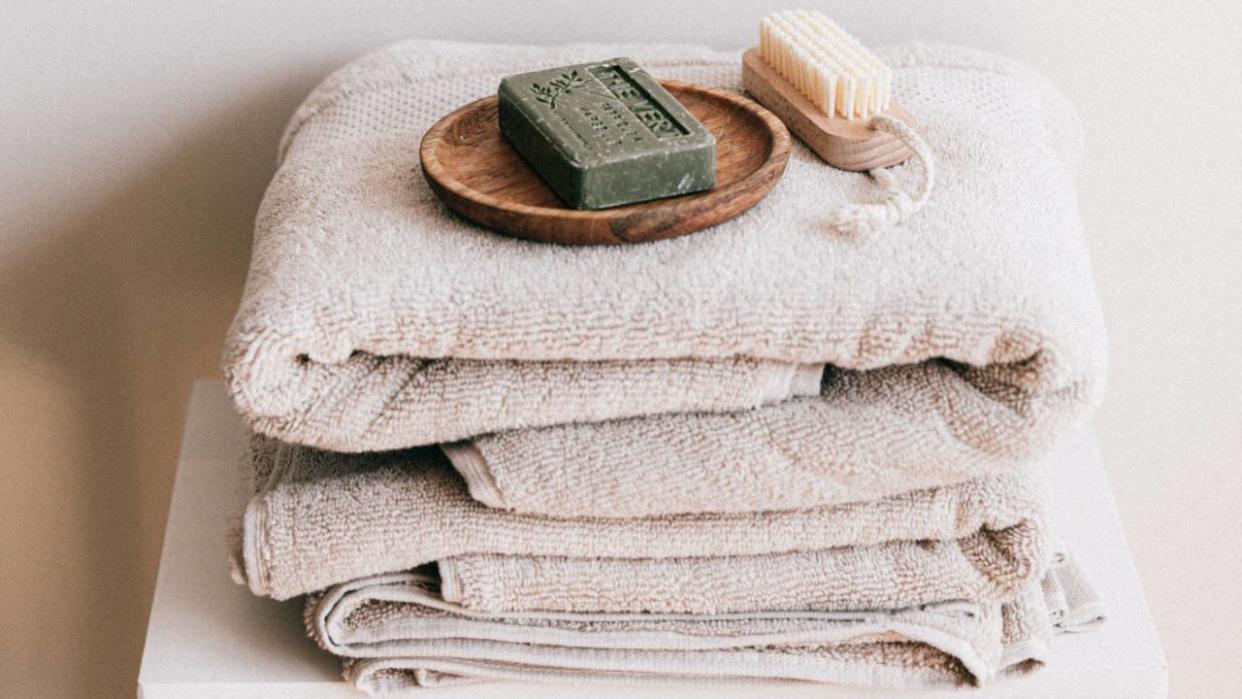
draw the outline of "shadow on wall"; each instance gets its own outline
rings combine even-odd
[[[260,91],[268,98],[217,113],[172,156],[133,177],[130,185],[99,207],[38,232],[40,241],[27,256],[0,261],[0,347],[0,377],[7,398],[0,405],[0,439],[14,458],[8,466],[19,482],[5,484],[0,523],[4,536],[0,577],[8,601],[3,605],[0,680],[7,696],[133,697],[188,389],[192,378],[216,375],[223,336],[239,298],[247,264],[254,214],[273,169],[275,148],[285,120],[319,75]],[[222,513],[220,574],[226,576]]]

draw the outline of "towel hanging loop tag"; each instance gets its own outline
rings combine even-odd
[[[934,161],[926,141],[912,128],[901,120],[886,114],[879,114],[872,118],[869,125],[873,129],[890,133],[908,147],[921,165],[921,178],[913,196],[901,190],[895,176],[885,168],[875,168],[868,173],[885,191],[885,197],[879,202],[863,204],[846,204],[838,207],[829,213],[829,225],[840,232],[855,235],[874,233],[899,224],[910,217],[925,205],[930,196],[935,180]]]

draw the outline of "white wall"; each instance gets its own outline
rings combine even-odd
[[[7,696],[131,696],[189,380],[216,373],[218,349],[243,281],[253,214],[271,171],[275,144],[285,119],[319,77],[361,51],[406,36],[545,43],[573,40],[683,40],[740,48],[752,40],[754,18],[780,4],[753,2],[629,2],[591,8],[576,2],[313,2],[105,2],[70,4],[0,1],[0,530],[0,694]],[[1042,68],[1072,96],[1087,122],[1087,165],[1082,177],[1083,205],[1113,339],[1112,391],[1099,421],[1124,519],[1172,662],[1174,697],[1238,696],[1242,558],[1237,512],[1242,491],[1242,291],[1238,283],[1242,256],[1242,10],[1229,2],[979,2],[838,0],[818,4],[872,44],[927,37],[1006,51]]]

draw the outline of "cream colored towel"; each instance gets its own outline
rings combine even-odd
[[[1031,670],[1042,664],[1051,632],[1083,630],[1069,620],[1095,622],[1100,608],[1076,568],[1062,559],[1048,571],[1041,585],[1029,585],[1006,603],[953,601],[908,608],[865,611],[751,611],[747,613],[684,614],[478,611],[448,600],[433,569],[381,576],[351,582],[308,597],[305,616],[310,634],[325,650],[346,658],[346,679],[374,695],[420,686],[434,686],[487,679],[594,682],[632,682],[675,679],[742,680],[808,680],[885,687],[935,687],[984,684],[996,677]]]
[[[938,361],[861,372],[828,372],[820,398],[801,398],[754,411],[719,414],[676,414],[505,432],[442,447],[476,499],[492,507],[546,515],[626,517],[703,512],[745,512],[761,509],[798,509],[877,499],[917,489],[932,488],[1008,471],[1037,447],[1046,448],[1075,412],[1079,396],[1058,392],[1029,397],[1030,404],[1010,412],[993,410],[1006,389],[961,391],[961,374],[971,371]]]
[[[406,570],[437,560],[451,570],[458,600],[484,608],[537,603],[541,595],[571,594],[590,610],[632,608],[645,593],[644,609],[693,612],[745,606],[750,601],[787,595],[789,605],[805,608],[811,594],[827,606],[907,606],[954,597],[1003,597],[1037,574],[1048,552],[1038,492],[1028,470],[866,502],[797,511],[684,515],[647,518],[555,518],[502,511],[475,502],[439,450],[431,448],[369,454],[339,454],[258,439],[255,451],[257,492],[245,509],[234,553],[235,573],[257,594],[287,598],[370,575]],[[705,603],[693,593],[700,585],[713,591]],[[494,556],[554,557],[526,562]],[[606,559],[649,559],[617,564]],[[768,554],[791,554],[783,558],[767,559]],[[526,578],[534,564],[536,578]]]
[[[780,415],[794,421],[771,428],[812,434],[829,417],[832,438],[847,446],[851,458],[910,470],[909,453],[976,474],[1041,446],[1058,427],[1082,413],[1097,395],[1104,359],[1100,317],[1079,224],[1073,181],[1079,153],[1079,126],[1063,99],[1037,76],[1005,59],[966,49],[916,44],[881,52],[895,71],[896,98],[914,113],[936,160],[937,181],[930,202],[904,224],[874,235],[843,236],[825,224],[827,211],[843,203],[878,201],[883,191],[866,175],[834,170],[797,144],[782,182],[752,211],[701,234],[627,247],[568,248],[496,236],[453,215],[433,197],[418,169],[419,137],[435,120],[469,100],[492,94],[505,73],[628,54],[660,77],[739,88],[739,55],[690,46],[592,45],[517,47],[415,41],[381,50],[338,71],[313,92],[294,117],[281,147],[281,163],[258,214],[250,275],[226,348],[224,370],[239,409],[260,432],[289,441],[342,451],[380,450],[461,439],[498,431],[670,413],[735,411],[819,393],[819,377],[829,365],[820,410]],[[672,421],[652,427],[681,445],[700,433],[692,422]],[[563,442],[534,433],[523,448],[547,453]],[[501,446],[482,444],[495,471],[506,470]],[[911,163],[891,169],[903,187],[919,172]]]

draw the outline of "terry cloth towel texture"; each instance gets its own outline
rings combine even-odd
[[[714,467],[696,442],[702,418],[677,413],[726,413],[800,398],[788,411],[751,410],[724,418],[735,431],[727,446],[769,465],[783,458],[817,476],[800,442],[818,434],[854,463],[883,464],[895,474],[929,468],[972,478],[1034,453],[1096,400],[1105,357],[1100,315],[1079,222],[1073,176],[1079,160],[1080,128],[1066,101],[1041,78],[1007,59],[963,48],[913,43],[880,52],[895,71],[895,96],[914,113],[936,161],[937,187],[924,208],[900,225],[874,235],[843,236],[825,224],[826,211],[840,204],[876,201],[884,188],[864,174],[839,172],[796,144],[782,182],[754,209],[707,232],[635,246],[575,248],[511,239],[482,229],[450,213],[431,193],[418,168],[419,137],[438,118],[472,99],[492,94],[503,74],[628,54],[658,77],[739,89],[739,55],[692,46],[600,45],[521,47],[414,41],[382,49],[340,70],[318,87],[296,113],[280,146],[280,165],[258,213],[250,274],[225,350],[224,371],[237,406],[259,433],[338,452],[396,449],[518,429],[610,420],[588,432],[535,431],[474,444],[497,491],[495,504],[541,512],[546,505],[508,487],[527,476],[515,468],[556,468],[574,459],[598,482],[603,466],[626,472],[638,459],[655,469],[697,464],[699,480]],[[659,437],[660,460],[620,452],[616,433],[633,430]],[[690,509],[738,507],[711,501],[702,484],[687,498]],[[798,449],[779,453],[756,434],[788,434]],[[582,502],[574,512],[601,505],[632,514],[633,502]],[[915,164],[890,169],[903,187],[919,174]]]
[[[995,478],[989,487],[977,482],[870,503],[813,511],[748,515],[750,527],[736,528],[739,515],[662,517],[649,520],[548,518],[493,510],[467,499],[464,486],[433,448],[386,454],[340,455],[255,438],[258,493],[249,505],[235,555],[240,577],[257,572],[251,567],[301,549],[296,565],[312,577],[293,584],[308,589],[323,585],[312,570],[316,561],[348,560],[360,570],[377,554],[380,568],[409,571],[350,578],[307,596],[308,631],[324,648],[346,659],[346,678],[374,695],[425,686],[494,679],[600,682],[791,679],[897,687],[939,687],[978,683],[1039,667],[1052,631],[1085,631],[1101,621],[1102,605],[1059,546],[1049,554],[1039,502],[1046,494],[1030,468]],[[500,554],[456,553],[417,568],[384,557],[395,547],[416,561],[434,557],[434,551],[500,549]],[[1095,455],[1072,440],[1048,456],[1070,466]],[[275,518],[276,547],[253,540],[256,525],[270,527]],[[775,541],[796,547],[787,553],[753,553]],[[431,490],[413,484],[432,471],[443,481]],[[574,554],[559,556],[546,542],[568,543]],[[437,506],[414,505],[436,492]],[[774,530],[796,526],[785,538]],[[687,538],[689,554],[675,547]]]
[[[1098,620],[1099,606],[1077,569],[1061,557],[1038,585],[1029,585],[1006,603],[953,601],[907,608],[860,611],[763,610],[746,613],[676,614],[479,611],[447,599],[444,584],[431,569],[362,579],[308,596],[305,609],[308,632],[322,648],[345,659],[346,678],[368,693],[382,694],[415,687],[494,679],[594,682],[632,682],[663,679],[808,680],[886,687],[925,688],[985,684],[993,678],[1035,669],[1043,662],[1052,632],[1077,631]]]
[[[971,481],[872,501],[790,511],[671,515],[643,518],[561,518],[515,513],[485,506],[471,498],[463,481],[437,448],[345,455],[258,438],[254,450],[256,493],[245,508],[234,544],[234,572],[255,593],[283,599],[368,576],[399,571],[438,561],[450,574],[453,600],[484,609],[540,606],[545,599],[573,600],[576,611],[635,610],[696,613],[745,610],[761,599],[782,607],[896,608],[949,599],[1002,599],[1039,574],[1049,554],[1036,466]],[[773,579],[774,566],[785,577]]]

